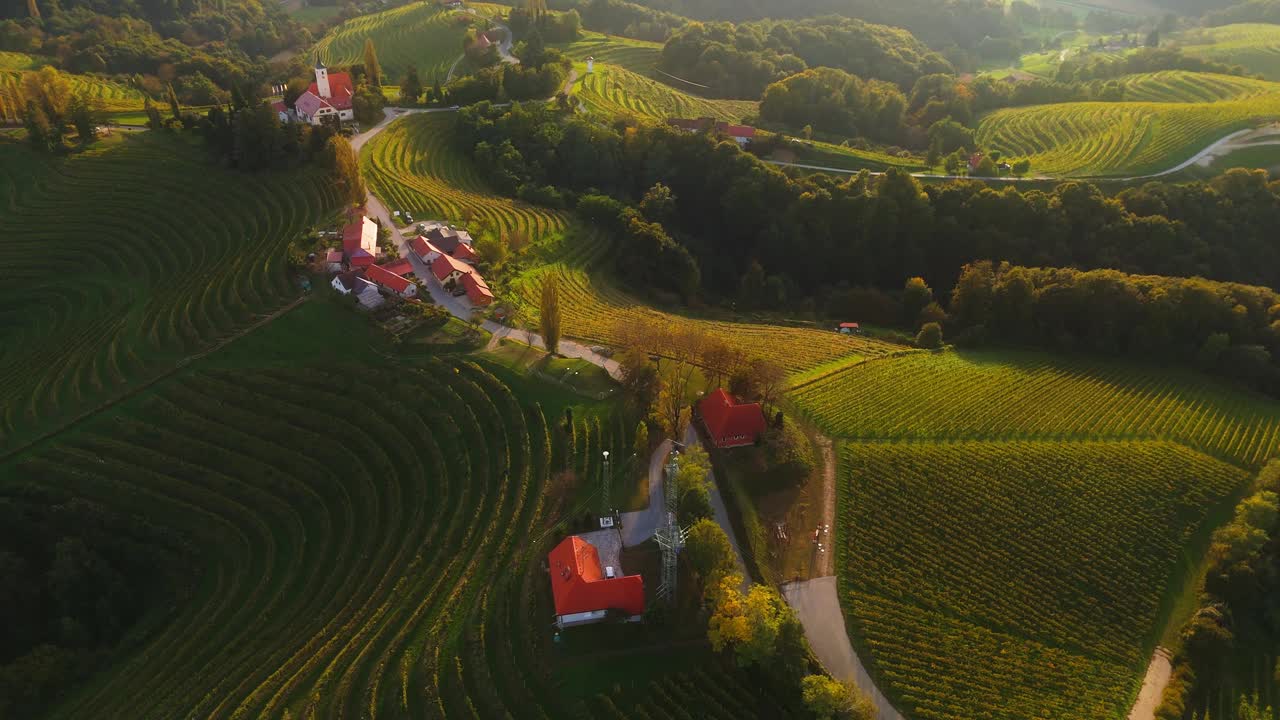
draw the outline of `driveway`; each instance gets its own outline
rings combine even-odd
[[[852,647],[838,599],[836,578],[832,576],[782,585],[781,589],[784,597],[797,613],[813,651],[831,675],[841,681],[852,682],[871,698],[877,709],[876,719],[881,720],[905,720],[876,686]]]
[[[623,544],[628,547],[640,544],[651,538],[664,520],[665,502],[664,485],[665,465],[673,443],[668,439],[663,441],[652,453],[648,470],[649,500],[648,506],[644,510],[622,513],[621,516]]]

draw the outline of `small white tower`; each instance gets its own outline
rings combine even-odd
[[[587,74],[593,73],[594,67],[594,57],[592,56],[586,59],[587,71],[586,69]]]
[[[331,90],[329,81],[327,68],[317,54],[317,58],[314,71],[315,72],[317,88],[319,96],[326,99],[331,97]]]

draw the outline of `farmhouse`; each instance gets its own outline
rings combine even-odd
[[[354,294],[361,305],[367,309],[373,309],[382,305],[384,301],[375,285],[365,278],[362,272],[353,270],[335,276],[332,282],[333,288],[343,295]]]
[[[342,232],[343,242],[343,249],[349,263],[353,267],[367,267],[373,264],[378,253],[377,239],[378,235],[378,228],[376,224],[361,212],[357,211],[352,217],[352,221],[344,227]]]
[[[490,305],[494,299],[494,295],[482,277],[477,273],[473,271],[462,276],[461,283],[466,292],[468,299],[473,305],[482,307]]]
[[[840,334],[861,334],[861,331],[859,323],[853,322],[843,322],[838,325],[837,329]]]
[[[294,101],[294,110],[292,118],[283,102],[279,102],[273,105],[282,121],[295,120],[313,125],[318,125],[325,121],[336,122],[353,120],[353,84],[349,73],[336,73],[330,74],[326,66],[317,58],[314,70],[316,80]]]
[[[410,262],[407,258],[399,258],[395,260],[381,265],[386,270],[400,276],[406,277],[414,274],[414,270]]]
[[[327,251],[325,259],[327,269],[331,272],[341,272],[343,268],[344,254],[343,250],[331,249]]]
[[[373,265],[368,268],[368,279],[380,287],[401,297],[413,297],[417,295],[417,288],[415,284],[403,277],[388,270],[384,266]]]
[[[458,230],[450,226],[440,224],[436,224],[425,229],[422,236],[429,243],[437,248],[441,252],[456,256],[456,252],[460,245],[467,245],[467,252],[472,250],[473,239],[465,230]]]
[[[422,262],[429,266],[434,259],[442,255],[444,253],[424,237],[420,235],[410,242],[410,246],[414,253],[418,255]]]
[[[720,448],[730,448],[754,444],[767,427],[763,411],[758,403],[737,403],[734,398],[721,388],[714,391],[698,403],[699,415],[714,445]]]
[[[472,268],[448,255],[442,255],[431,262],[431,271],[446,289],[452,289],[463,276],[473,272]]]
[[[709,117],[694,119],[669,119],[667,124],[690,133],[706,132],[712,130],[718,134],[726,135],[743,147],[747,146],[754,139],[756,132],[755,128],[743,125],[736,125],[725,122],[718,122]]]
[[[548,565],[554,600],[557,627],[565,628],[601,622],[613,616],[635,622],[641,619],[645,604],[643,579],[640,575],[621,576],[619,561],[621,538],[615,530],[605,530],[565,538],[548,556]]]

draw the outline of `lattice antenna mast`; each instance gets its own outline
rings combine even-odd
[[[677,478],[678,464],[678,452],[673,452],[668,463],[664,488],[665,500],[665,523],[657,529],[655,537],[662,550],[662,562],[660,584],[656,593],[658,599],[669,604],[675,600],[678,574],[678,554],[685,541],[685,534],[676,521],[679,495]]]

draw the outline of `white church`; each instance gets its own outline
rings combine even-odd
[[[337,121],[345,122],[353,120],[353,101],[354,88],[349,73],[330,73],[324,63],[317,58],[314,70],[316,79],[302,95],[296,100],[292,111],[281,101],[276,102],[273,106],[282,122],[302,122],[318,126],[328,118],[336,117]]]

